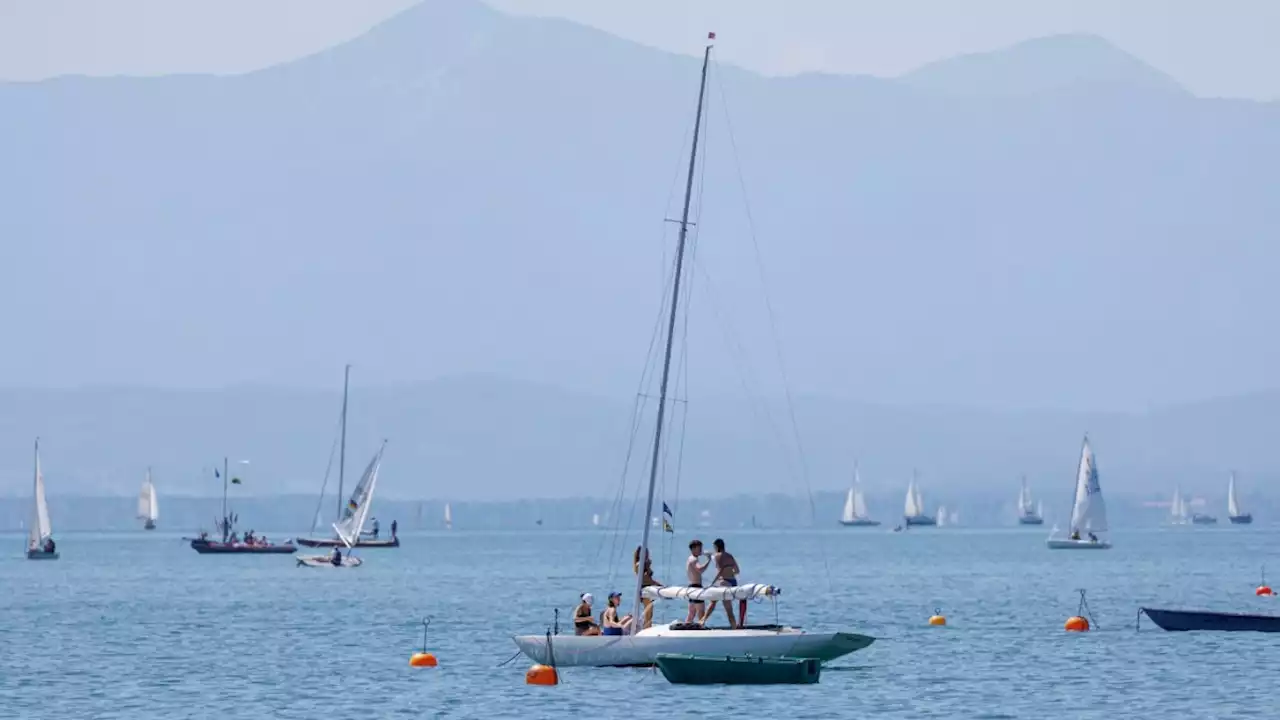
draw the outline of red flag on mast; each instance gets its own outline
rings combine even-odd
[[[713,40],[717,37],[716,36],[715,32],[709,32],[707,36],[708,40]]]

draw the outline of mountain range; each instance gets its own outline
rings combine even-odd
[[[422,3],[347,44],[286,64],[239,76],[75,77],[0,85],[1,333],[0,384],[16,387],[132,386],[175,389],[158,406],[183,396],[179,389],[243,385],[329,387],[334,368],[353,361],[388,390],[474,372],[605,397],[627,397],[640,373],[671,257],[672,229],[698,80],[698,58],[661,52],[563,21],[506,16],[475,2]],[[772,78],[713,64],[699,195],[687,363],[690,386],[723,395],[751,379],[782,376],[797,393],[846,403],[1129,411],[1273,388],[1280,351],[1268,309],[1280,304],[1274,231],[1280,206],[1280,104],[1195,98],[1166,76],[1096,37],[1062,36],[933,64],[896,79],[818,75]],[[485,457],[495,473],[519,474],[529,458]],[[1081,427],[1053,450],[1068,462]],[[780,381],[760,379],[764,393],[777,398]],[[295,428],[268,426],[273,443]]]

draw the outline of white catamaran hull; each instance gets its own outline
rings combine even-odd
[[[1089,550],[1111,549],[1111,544],[1105,540],[1094,541],[1083,539],[1079,540],[1063,539],[1056,539],[1051,538],[1046,541],[1048,549]]]
[[[654,665],[659,653],[771,657],[810,658],[826,662],[867,647],[874,641],[872,637],[849,633],[806,633],[793,628],[732,630],[724,629],[686,630],[671,630],[669,626],[654,626],[635,635],[621,636],[580,636],[566,635],[552,636],[555,665],[562,667],[621,667]],[[548,664],[551,660],[545,635],[526,635],[513,638],[520,651],[537,663]]]

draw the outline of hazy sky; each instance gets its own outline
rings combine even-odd
[[[1096,33],[1180,80],[1189,89],[1199,95],[1280,99],[1280,0],[904,0],[650,0],[626,2],[609,0],[488,0],[503,11],[565,17],[640,42],[675,51],[696,50],[706,29],[719,32],[721,59],[773,75],[815,70],[892,76],[924,63],[961,53],[988,50],[1038,36],[1070,32]],[[414,4],[416,0],[229,0],[181,2],[169,0],[0,0],[0,79],[33,79],[61,74],[159,74],[177,72],[243,72],[310,53],[357,35],[386,17]]]

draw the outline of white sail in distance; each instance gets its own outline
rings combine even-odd
[[[147,475],[139,494],[137,510],[137,518],[146,521],[155,522],[158,518],[158,506],[156,492],[151,476],[150,470],[148,470]]]
[[[1233,472],[1229,476],[1228,493],[1228,513],[1230,516],[1237,517],[1242,515],[1238,501],[1236,492],[1235,473]]]
[[[371,460],[359,481],[344,511],[344,518],[333,526],[342,542],[349,547],[354,547],[360,538],[364,523],[369,515],[373,493],[376,486],[377,476],[386,441]]]
[[[45,493],[45,485],[39,458],[38,442],[37,440],[35,456],[35,466],[33,488],[33,514],[30,532],[30,546],[36,548],[41,547],[46,539],[52,536],[52,530]]]
[[[908,487],[904,507],[904,515],[907,517],[916,517],[921,513],[922,509],[919,492],[916,485],[916,481],[913,477]]]
[[[1105,502],[1101,490],[1096,460],[1086,436],[1082,446],[1082,453],[1079,466],[1071,520],[1071,530],[1081,532],[1104,532],[1108,530]]]

